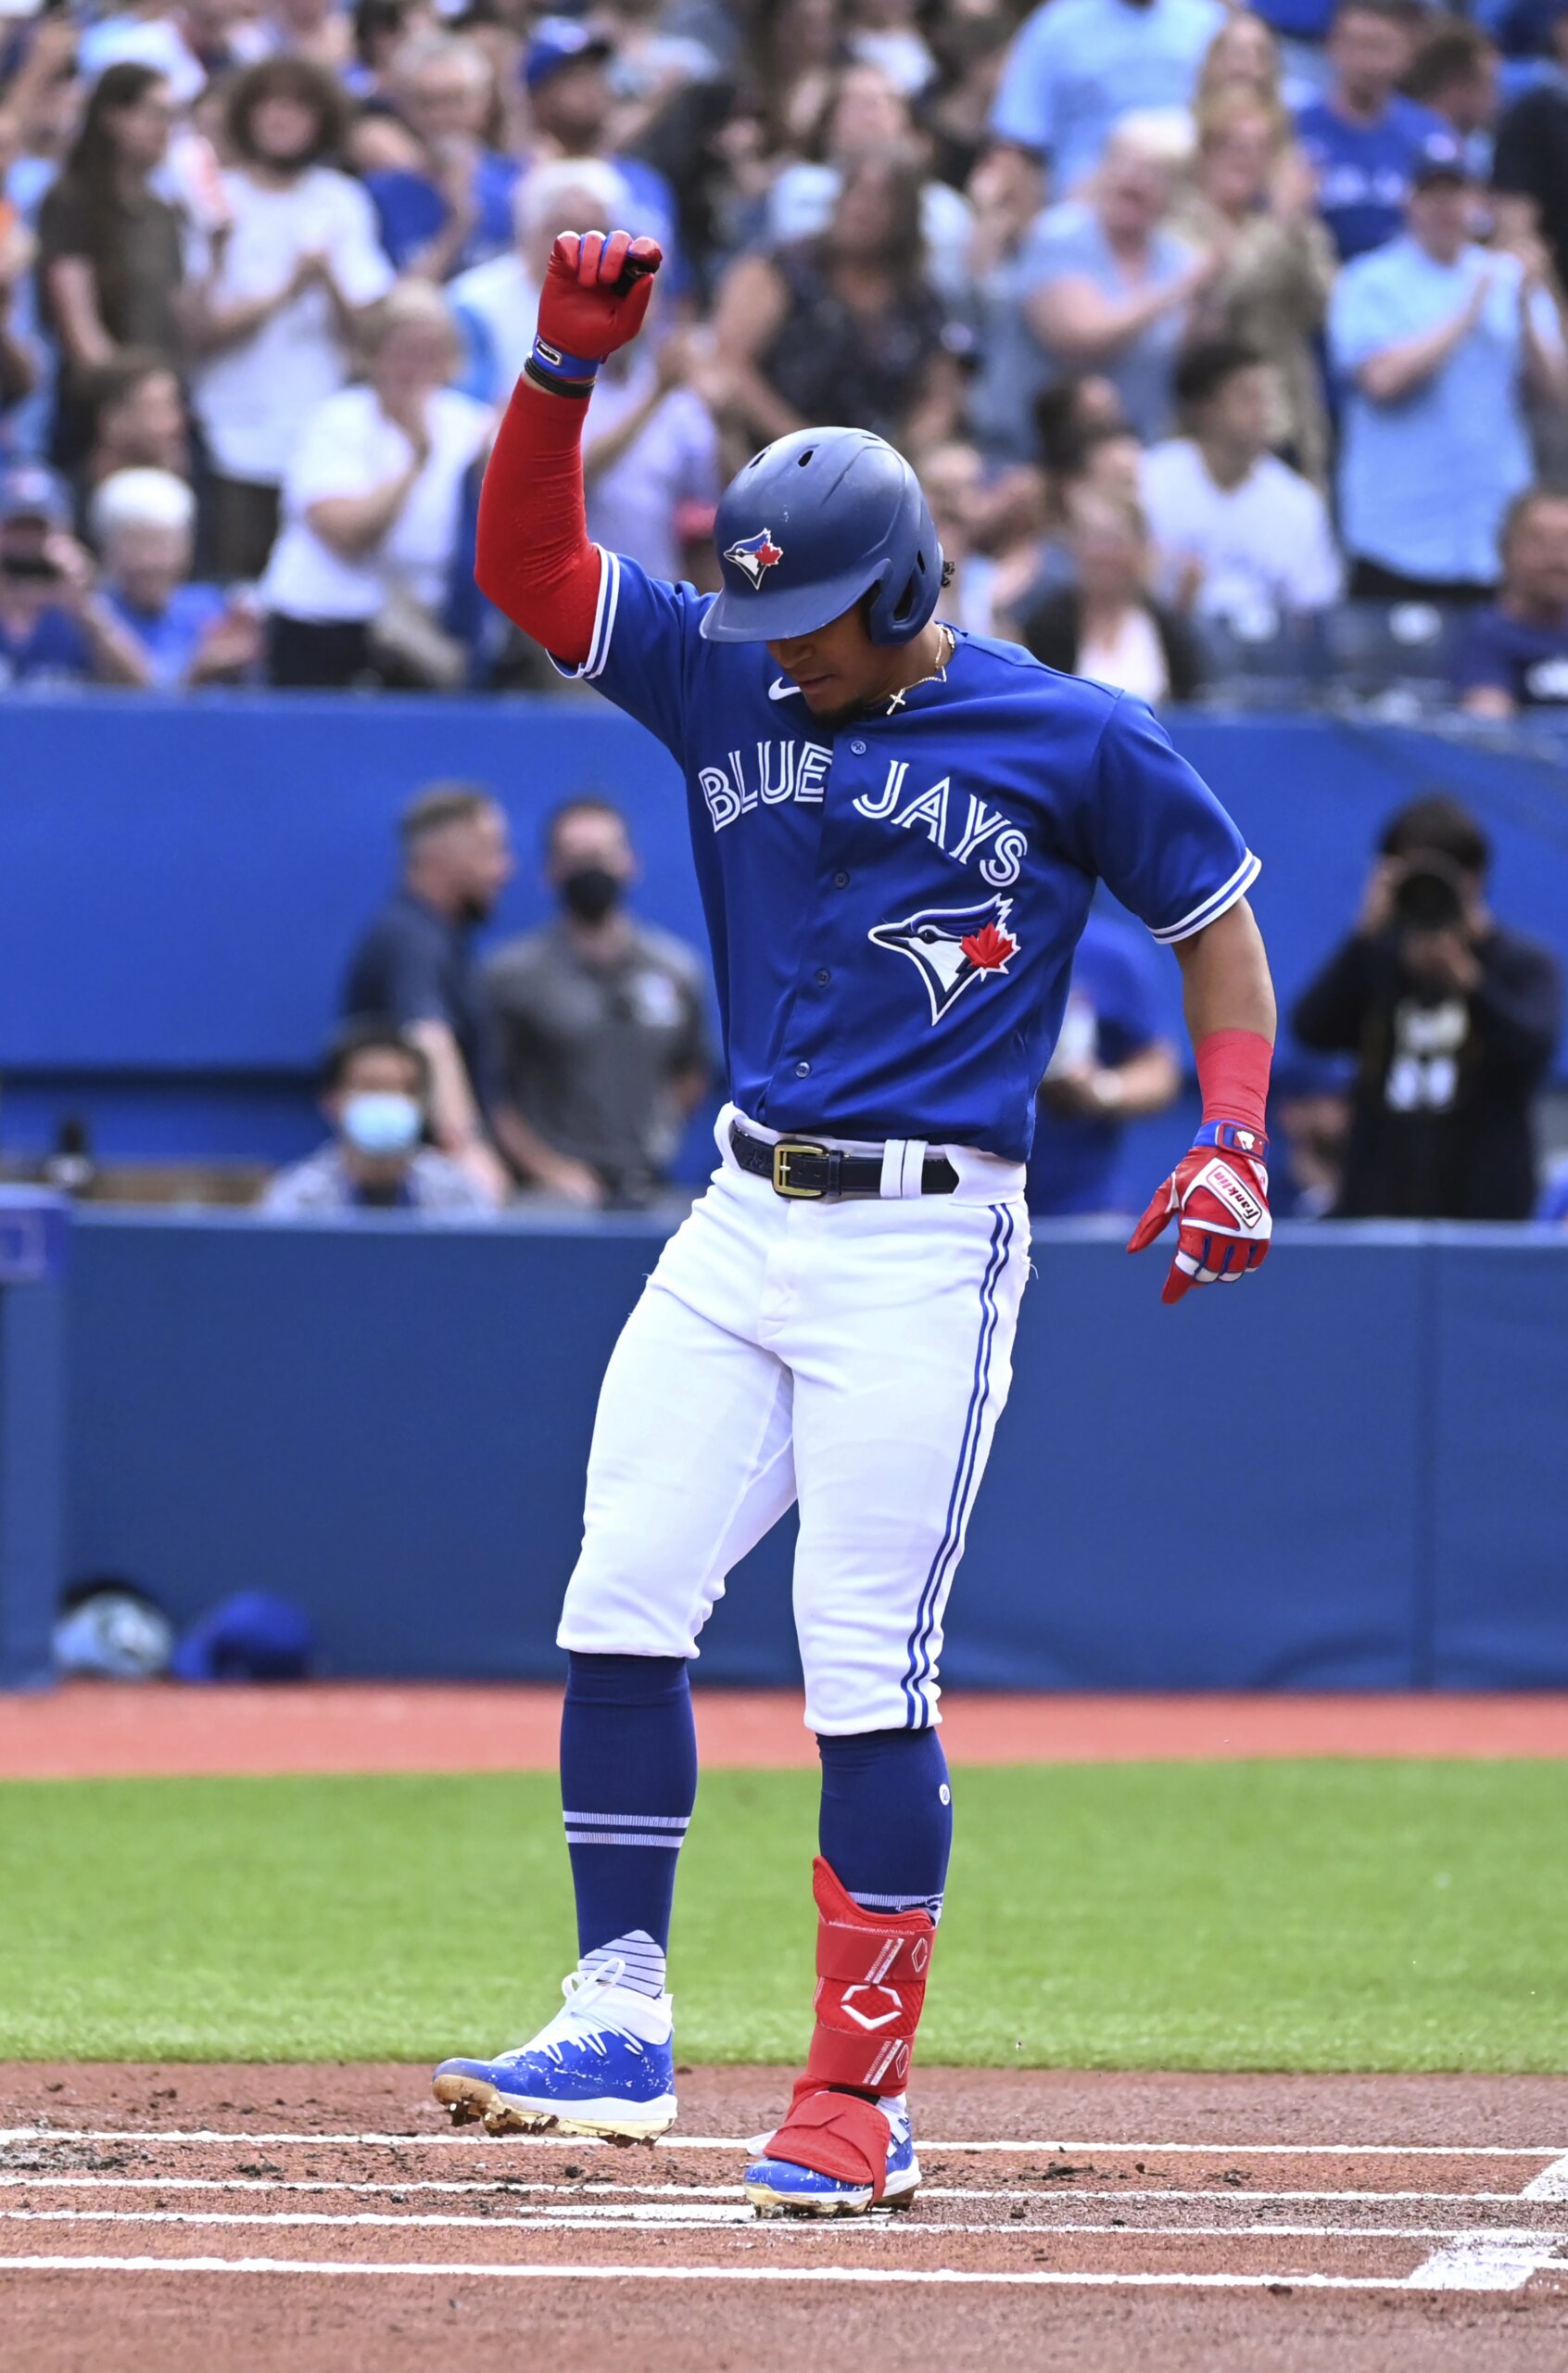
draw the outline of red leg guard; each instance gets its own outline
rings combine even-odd
[[[885,2187],[889,2123],[866,2094],[902,2092],[906,2086],[935,1931],[928,1912],[872,1913],[850,1897],[827,1862],[819,1857],[814,1863],[814,1894],[818,1910],[816,2020],[804,2075],[798,2081],[787,2120],[766,2144],[767,2153],[846,2182],[869,2185],[879,2201]]]

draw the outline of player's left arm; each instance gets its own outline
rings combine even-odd
[[[1161,1300],[1175,1303],[1194,1286],[1233,1280],[1262,1263],[1272,1233],[1267,1189],[1265,1106],[1276,1025],[1276,1004],[1262,938],[1247,900],[1242,896],[1209,924],[1173,944],[1182,975],[1185,1015],[1203,1097],[1203,1121],[1194,1145],[1155,1196],[1130,1240],[1129,1250],[1139,1251],[1157,1237],[1173,1216],[1178,1220],[1177,1245]]]

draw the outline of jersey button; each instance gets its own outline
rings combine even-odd
[[[815,976],[816,985],[827,985],[830,982],[831,976],[830,971],[825,967],[816,969]]]
[[[856,739],[852,742],[850,746],[853,755],[866,755],[866,745],[864,740]]]
[[[795,1065],[795,1076],[803,1079],[809,1075],[811,1068],[809,1061],[802,1060]]]
[[[834,886],[841,889],[848,886],[850,878],[848,872],[843,870],[838,870],[833,877]]]

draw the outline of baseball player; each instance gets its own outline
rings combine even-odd
[[[697,1786],[687,1665],[729,1571],[793,1502],[800,1511],[793,1606],[821,1771],[816,2016],[805,2069],[781,2124],[744,2173],[758,2213],[853,2214],[913,2200],[919,2179],[905,2090],[943,1891],[953,1823],[936,1685],[945,1605],[1007,1386],[1030,1235],[1023,1190],[1034,1099],[1062,1016],[1074,946],[1100,880],[1179,957],[1203,1100],[1203,1126],[1136,1228],[1134,1251],[1178,1223],[1165,1301],[1255,1268],[1270,1243],[1263,1115],[1275,1011],[1263,948],[1245,896],[1259,868],[1226,814],[1140,703],[939,620],[943,558],[913,470],[878,438],[830,426],[786,436],[741,469],[718,508],[719,594],[663,583],[586,539],[579,443],[596,372],[642,324],[660,252],[622,231],[558,239],[541,296],[537,343],[501,428],[483,489],[477,576],[486,593],[555,657],[650,728],[681,765],[727,1045],[729,1088],[712,1186],[665,1249],[608,1365],[589,1455],[584,1541],[558,1635],[570,1658],[560,1758],[581,1951],[560,2012],[525,2046],[439,2067],[434,2090],[461,2120],[652,2138],[677,2117],[666,1956],[675,1870]]]

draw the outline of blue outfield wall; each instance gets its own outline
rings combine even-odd
[[[682,799],[673,762],[651,736],[593,697],[486,702],[328,696],[212,695],[183,703],[107,694],[0,704],[0,1141],[10,1151],[45,1144],[61,1111],[85,1114],[109,1155],[215,1154],[284,1160],[310,1142],[310,1076],[333,1020],[348,948],[391,882],[397,811],[418,784],[435,776],[473,776],[493,785],[511,811],[525,865],[497,920],[498,932],[524,927],[543,911],[537,863],[541,819],[568,793],[605,792],[629,810],[645,869],[639,901],[647,914],[697,941],[702,937]],[[1508,920],[1568,951],[1568,811],[1558,744],[1315,718],[1221,718],[1193,715],[1172,719],[1175,740],[1212,781],[1265,861],[1255,898],[1286,1005],[1353,916],[1376,829],[1402,798],[1445,784],[1473,800],[1497,842],[1496,903]],[[701,1176],[706,1150],[696,1128],[684,1174]],[[1174,1018],[1178,995],[1175,959],[1165,959]]]
[[[1568,1241],[1526,1229],[1284,1228],[1268,1267],[1242,1291],[1159,1305],[1160,1257],[1129,1262],[1114,1234],[1086,1223],[1041,1230],[1021,1325],[1016,1380],[950,1609],[947,1678],[974,1686],[1106,1688],[1564,1687],[1568,1675]],[[123,1571],[156,1590],[183,1620],[240,1587],[281,1590],[315,1617],[328,1669],[351,1674],[544,1677],[558,1672],[552,1623],[579,1534],[581,1479],[600,1375],[616,1332],[658,1250],[658,1234],[640,1222],[459,1229],[386,1220],[322,1225],[84,1210],[75,1226],[68,1309],[68,1572]],[[717,1681],[781,1683],[793,1680],[787,1524],[738,1572],[708,1631],[700,1672]]]

